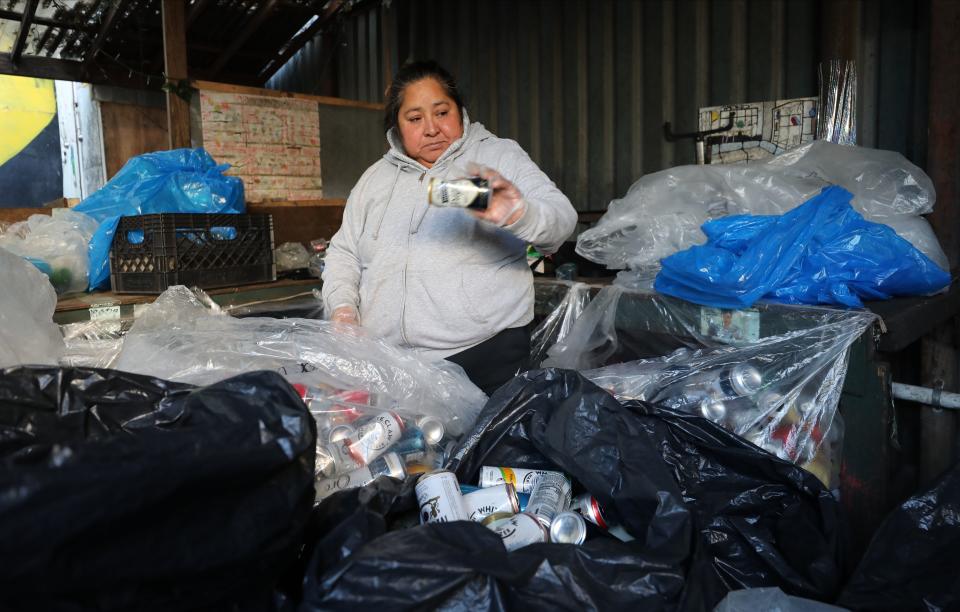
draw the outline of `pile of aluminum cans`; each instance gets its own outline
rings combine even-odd
[[[445,461],[447,452],[452,448],[452,441],[447,439],[444,423],[430,415],[401,414],[380,396],[364,391],[338,389],[331,386],[315,386],[293,385],[307,405],[317,423],[316,502],[320,501],[337,491],[360,487],[372,482],[381,474],[402,480],[411,474],[422,474],[438,468]]]
[[[621,529],[613,530],[606,520],[598,501],[587,493],[573,499],[570,480],[562,472],[485,466],[481,469],[478,486],[461,485],[454,473],[447,471],[435,471],[421,476],[416,486],[416,493],[421,523],[443,522],[467,520],[479,522],[498,534],[507,550],[513,550],[530,544],[548,542],[582,545],[588,534],[588,522],[622,539],[633,539]]]

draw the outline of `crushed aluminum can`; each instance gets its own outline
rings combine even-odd
[[[555,543],[580,545],[585,541],[587,533],[586,523],[584,519],[580,514],[570,511],[565,511],[557,515],[553,520],[550,526],[550,540]]]
[[[517,468],[483,466],[480,471],[479,486],[483,488],[494,486],[505,483],[513,484],[518,493],[530,494],[540,476],[547,474],[561,474],[557,472],[546,470],[536,470]]]
[[[543,523],[545,527],[549,528],[554,518],[569,508],[571,500],[571,484],[563,474],[554,472],[540,476],[534,489],[531,493],[526,512]]]
[[[375,459],[371,464],[332,478],[320,480],[316,483],[316,501],[320,501],[338,491],[361,487],[373,482],[381,474],[402,480],[406,475],[403,460],[395,453],[390,452]]]
[[[492,191],[487,180],[477,177],[466,177],[450,180],[441,180],[437,178],[431,178],[428,185],[428,202],[434,206],[443,207],[455,207],[484,210],[488,207]]]
[[[415,488],[419,509],[421,523],[447,522],[465,520],[469,519],[456,476],[450,471],[438,471],[426,474],[420,477]]]
[[[547,542],[549,538],[549,533],[539,520],[526,513],[520,513],[513,516],[494,521],[485,526],[499,535],[505,548],[510,551],[532,544]]]
[[[506,483],[494,487],[484,488],[462,495],[470,521],[480,521],[489,515],[495,513],[507,512],[512,515],[520,511],[516,491],[512,484]]]

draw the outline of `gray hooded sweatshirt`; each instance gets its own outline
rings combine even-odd
[[[377,337],[442,358],[481,343],[505,329],[526,325],[533,319],[534,295],[532,274],[526,262],[526,243],[531,243],[541,252],[554,253],[574,229],[578,218],[570,202],[514,141],[495,137],[479,123],[472,123],[463,111],[464,135],[450,146],[430,169],[406,155],[395,129],[386,135],[391,149],[362,175],[348,197],[340,230],[332,237],[326,256],[322,293],[327,314],[346,304],[358,308],[361,326]],[[525,212],[514,224],[501,228],[473,217],[466,210],[431,206],[427,203],[427,189],[430,177],[451,178],[463,177],[468,161],[495,169],[518,188],[527,204]]]

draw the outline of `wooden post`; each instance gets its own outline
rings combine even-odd
[[[957,102],[960,91],[957,75],[960,71],[960,39],[956,36],[960,23],[960,5],[953,0],[931,0],[931,13],[929,95],[928,154],[927,170],[936,188],[936,206],[929,219],[955,273],[960,262],[960,169],[960,154],[957,144],[960,133],[960,107]],[[929,483],[954,461],[956,450],[956,418],[952,411],[925,408],[921,418],[921,479],[924,484]],[[956,328],[960,325],[955,318],[923,339],[922,367],[923,381],[927,386],[941,380],[945,391],[960,392],[959,384]]]
[[[188,77],[184,12],[185,6],[184,0],[163,0],[162,5],[164,60],[166,79],[174,83],[185,82]],[[174,92],[168,91],[166,97],[169,144],[171,149],[191,147],[190,128],[189,103]]]

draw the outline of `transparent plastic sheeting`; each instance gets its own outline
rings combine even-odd
[[[538,367],[547,356],[547,350],[552,346],[566,337],[590,300],[590,287],[583,282],[556,281],[560,289],[568,288],[563,294],[562,300],[541,322],[531,333],[531,350],[530,365],[534,368]]]
[[[365,335],[361,328],[341,327],[327,321],[295,318],[281,319],[254,317],[239,319],[226,315],[202,292],[194,293],[182,285],[170,288],[140,314],[125,337],[122,350],[114,365],[116,369],[201,385],[215,382],[242,372],[257,370],[277,370],[291,382],[309,385],[328,385],[342,389],[359,389],[382,394],[396,404],[394,408],[400,415],[427,415],[439,418],[454,437],[471,424],[487,398],[466,376],[459,366],[443,360],[433,361],[413,351],[399,348]]]
[[[65,348],[58,328],[52,319],[56,307],[57,297],[46,276],[30,263],[0,247],[0,338],[0,368],[28,364],[56,365]]]
[[[0,230],[0,247],[29,260],[49,278],[57,293],[79,292],[86,289],[88,272],[88,244],[99,224],[92,218],[69,209],[52,209],[51,214],[36,214]]]
[[[542,366],[576,369],[621,400],[639,399],[704,416],[782,458],[806,467],[827,483],[833,482],[840,455],[831,458],[831,445],[838,450],[842,435],[835,416],[847,368],[849,347],[877,318],[868,312],[764,304],[747,311],[725,311],[706,309],[662,295],[630,292],[614,285],[601,290],[584,310],[566,337],[548,350],[549,357]],[[825,440],[829,443],[823,453],[817,454]]]
[[[61,325],[60,329],[65,343],[65,350],[59,361],[60,365],[65,367],[112,368],[122,348],[123,335],[130,325],[130,320],[89,320],[75,323]]]
[[[637,270],[658,268],[660,259],[707,240],[700,227],[709,220],[740,214],[769,215],[782,214],[805,202],[830,184],[839,185],[854,195],[852,206],[869,221],[887,224],[943,269],[949,269],[947,259],[927,221],[919,216],[932,212],[936,193],[930,178],[920,169],[895,152],[815,141],[763,162],[740,165],[679,166],[644,176],[631,187],[622,199],[612,201],[597,225],[578,236],[576,251],[583,256],[614,270],[627,267]]]

